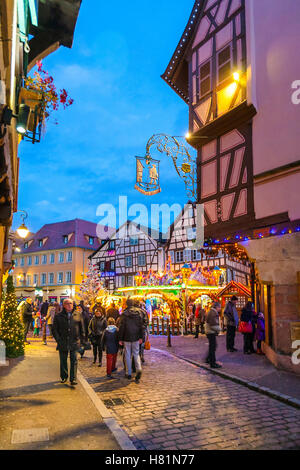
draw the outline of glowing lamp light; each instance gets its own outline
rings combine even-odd
[[[235,82],[233,83],[226,88],[226,94],[227,96],[231,96],[234,95],[237,90],[238,86],[239,85]]]
[[[233,79],[237,82],[241,81],[240,80],[240,73],[238,72],[234,72],[233,75]]]
[[[28,236],[29,232],[29,231],[25,224],[23,223],[17,230],[17,232],[20,237],[24,239]]]
[[[28,127],[28,123],[30,112],[30,107],[22,103],[19,107],[19,112],[18,114],[16,128],[17,132],[23,135],[27,132]]]
[[[185,138],[188,139],[191,137],[190,131],[189,133],[188,131],[185,135]]]

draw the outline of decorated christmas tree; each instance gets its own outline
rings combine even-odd
[[[80,286],[80,292],[78,295],[79,299],[84,301],[85,305],[92,307],[94,306],[98,297],[108,295],[108,290],[104,287],[98,267],[89,262],[88,269],[86,276],[82,282]]]
[[[23,327],[17,307],[17,303],[14,286],[13,285],[13,279],[10,275],[7,280],[7,286],[6,293],[1,305],[0,318],[0,340],[4,341],[6,348],[6,356],[12,358],[24,355],[24,332]]]

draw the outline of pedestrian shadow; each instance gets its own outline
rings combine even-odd
[[[9,397],[11,398],[2,399],[5,401],[1,401],[1,412],[9,412],[16,411],[19,409],[23,409],[24,407],[28,408],[29,407],[41,406],[46,405],[52,403],[48,400],[34,399],[14,399],[14,397]]]
[[[38,393],[56,388],[61,388],[65,385],[62,384],[58,381],[55,381],[51,382],[39,384],[37,384],[26,386],[22,386],[8,389],[0,390],[0,398],[10,398],[25,395],[33,394]]]
[[[89,450],[89,443],[99,442],[98,450],[118,450],[120,447],[115,438],[108,429],[105,423],[98,420],[87,425],[80,425],[71,429],[55,433],[53,437],[50,435],[50,441],[45,441],[30,443],[18,444],[18,449],[25,450],[41,450],[55,447],[57,444],[57,449],[64,450],[68,450],[68,447],[74,451],[74,439],[78,438],[78,442],[82,443],[84,440],[87,445],[76,446],[76,450],[79,450],[78,447],[82,450]],[[72,446],[67,446],[69,441]],[[108,445],[102,444],[108,441]]]

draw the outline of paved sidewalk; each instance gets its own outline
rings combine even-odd
[[[59,377],[59,362],[54,341],[49,341],[47,346],[43,346],[40,340],[31,340],[31,344],[26,347],[25,358],[9,359],[10,367],[0,367],[0,450],[36,450],[40,449],[59,450],[115,450],[120,448],[117,442],[103,421],[99,413],[79,383],[76,388],[72,388],[67,384],[61,384]],[[17,439],[25,440],[44,439],[36,442],[21,442],[12,444],[12,438]],[[29,434],[23,430],[32,430]],[[22,431],[16,434],[17,429]]]
[[[137,449],[160,450],[217,450],[230,449],[234,450],[281,449],[300,449],[300,410],[263,395],[177,358],[167,352],[152,348],[147,352],[140,385],[125,378],[121,359],[118,355],[118,370],[112,379],[107,378],[105,368],[93,365],[90,350],[79,362],[81,372],[97,394],[111,410],[120,425],[128,434]]]
[[[218,346],[216,354],[217,360],[223,366],[221,371],[235,376],[248,381],[253,382],[263,387],[267,387],[278,392],[300,400],[300,376],[287,372],[276,369],[265,356],[260,356],[256,354],[248,355],[243,355],[243,340],[242,335],[238,333],[235,341],[238,352],[232,353],[228,353],[226,349],[226,336],[222,334],[217,339]],[[167,336],[151,336],[151,346],[158,348],[204,365],[204,362],[208,347],[208,342],[205,335],[201,335],[196,339],[192,336],[175,336],[171,338],[172,347],[167,347]],[[299,375],[300,373],[300,364],[299,366]]]

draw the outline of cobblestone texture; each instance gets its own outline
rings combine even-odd
[[[188,450],[209,449],[217,450],[234,449],[300,449],[300,411],[249,389],[241,385],[231,382],[162,352],[150,350],[147,355],[140,384],[125,379],[121,358],[118,359],[118,371],[112,379],[107,378],[105,367],[100,368],[92,364],[88,356],[79,361],[81,371],[101,399],[122,398],[126,403],[111,408],[120,425],[129,435],[137,449],[160,450],[169,450],[184,449]]]

